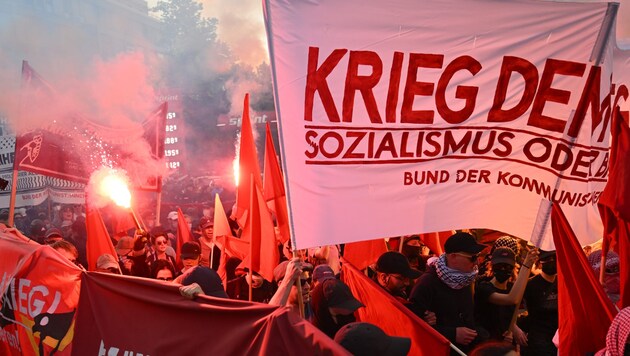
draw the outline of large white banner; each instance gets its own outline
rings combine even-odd
[[[616,6],[603,3],[564,3],[529,1],[428,1],[404,0],[369,2],[357,0],[266,0],[264,5],[274,79],[283,156],[293,234],[298,248],[416,233],[468,228],[490,228],[534,241],[544,249],[553,249],[549,220],[549,201],[559,202],[582,244],[601,238],[601,222],[595,205],[607,179],[610,117],[612,50],[608,36]]]

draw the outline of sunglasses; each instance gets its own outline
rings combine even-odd
[[[471,262],[474,262],[478,260],[479,255],[477,254],[472,255],[468,255],[460,253],[453,253],[455,254],[464,257],[468,258]]]
[[[167,243],[167,242],[163,240],[158,240],[160,241],[156,241],[156,245],[166,245]]]
[[[172,278],[159,277],[155,279],[157,279],[158,280],[167,281],[171,281],[174,279]]]

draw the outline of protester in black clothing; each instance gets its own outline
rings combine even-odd
[[[515,335],[515,339],[522,345],[528,346],[522,349],[522,355],[534,355],[538,356],[553,355],[557,355],[557,349],[552,341],[554,335],[558,327],[558,296],[557,281],[556,256],[555,251],[541,251],[540,256],[541,273],[529,280],[524,296],[528,314],[526,322],[527,328],[526,327],[527,335]]]
[[[318,285],[313,291],[312,296],[313,318],[313,324],[330,337],[334,338],[338,330],[345,325],[356,321],[354,314],[356,310],[364,305],[355,298],[347,285],[338,279],[326,279]]]
[[[447,239],[444,246],[446,253],[435,259],[430,260],[426,271],[418,280],[412,291],[409,299],[413,306],[412,310],[421,317],[428,311],[434,312],[437,318],[435,329],[465,352],[474,344],[487,338],[487,332],[475,324],[472,290],[471,286],[477,276],[477,265],[478,255],[486,246],[477,243],[474,237],[468,233],[458,232]]]
[[[248,269],[238,271],[239,276],[227,282],[226,291],[231,299],[244,300],[249,300],[249,278]],[[275,290],[272,283],[266,280],[256,272],[252,276],[252,301],[263,303],[268,303],[275,293]]]
[[[516,279],[513,284],[516,259],[514,251],[507,247],[498,247],[491,255],[491,260],[490,278],[478,281],[475,290],[475,320],[489,332],[489,337],[494,340],[512,342],[512,320],[516,306],[521,300],[529,276],[529,272],[538,254],[537,250],[532,250],[528,253]]]

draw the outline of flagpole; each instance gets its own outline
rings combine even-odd
[[[18,177],[17,163],[14,160],[14,166],[11,185],[10,201],[8,222],[9,226],[13,226],[14,222],[14,215],[16,200],[17,183]],[[16,137],[16,145],[17,143],[17,135]],[[14,157],[18,157],[15,154]],[[17,146],[16,149],[17,152]]]
[[[619,5],[617,2],[608,4],[607,12],[605,16],[592,52],[590,59],[595,65],[599,65],[602,61],[607,46],[617,13]],[[531,242],[536,246],[540,246],[547,226],[550,220],[553,196],[551,196],[549,202],[542,198],[538,211],[535,224],[532,231]],[[575,112],[585,112],[587,101],[580,101],[577,108],[570,113],[568,122],[573,121]],[[595,76],[589,75],[584,87],[584,92],[590,91],[594,84]],[[555,183],[554,190],[559,188],[561,181],[561,176],[564,170],[559,173]],[[577,137],[573,137],[568,140],[568,148],[572,150]]]
[[[155,225],[156,227],[161,225],[160,222],[161,207],[162,197],[162,177],[158,175],[158,180],[157,185],[158,183],[158,189],[156,203],[156,208]]]

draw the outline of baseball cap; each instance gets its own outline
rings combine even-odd
[[[58,237],[62,238],[63,236],[63,235],[60,229],[56,228],[51,228],[46,231],[45,238],[48,239],[54,237]]]
[[[411,268],[408,260],[405,256],[398,252],[394,251],[389,251],[382,254],[378,259],[376,265],[376,270],[379,272],[391,274],[399,274],[403,276],[408,278],[415,279],[419,277],[422,273],[415,269]]]
[[[540,250],[539,259],[539,261],[548,259],[551,257],[556,255],[556,251],[555,250],[549,251]]]
[[[122,236],[119,240],[116,246],[116,251],[119,256],[124,256],[128,254],[132,251],[134,243],[133,238],[129,236]]]
[[[478,244],[475,238],[471,234],[463,232],[457,232],[448,238],[445,243],[444,248],[446,253],[452,253],[463,252],[468,253],[474,255],[479,253],[484,250],[487,246],[480,244]]]
[[[515,255],[512,249],[508,247],[499,247],[493,252],[491,258],[491,262],[493,265],[498,264],[508,264],[514,267],[515,263]]]
[[[201,251],[200,247],[198,243],[193,241],[188,241],[183,244],[181,250],[181,258],[184,259],[195,259],[199,257],[201,253]]]
[[[317,282],[321,282],[327,279],[331,278],[335,278],[335,276],[334,272],[331,267],[327,264],[320,264],[315,267],[313,271],[313,275],[312,277],[313,281]]]
[[[96,268],[99,269],[105,270],[110,268],[114,268],[120,272],[119,264],[118,263],[116,259],[110,254],[105,253],[99,256],[96,263]]]
[[[221,298],[229,298],[223,287],[221,279],[215,271],[205,266],[196,266],[185,272],[182,281],[182,285],[186,286],[195,283],[199,284],[205,295]]]
[[[275,267],[273,271],[274,281],[276,281],[279,285],[282,281],[286,273],[287,265],[290,261],[286,260],[284,261],[283,261]],[[302,269],[303,273],[307,273],[313,271],[313,266],[309,263],[303,262],[302,265]]]
[[[203,229],[214,226],[214,221],[211,219],[207,217],[202,217],[200,220],[199,225],[201,229]]]
[[[343,326],[335,335],[334,340],[353,355],[389,355],[394,356],[403,355],[407,355],[411,346],[411,338],[390,336],[377,326],[373,324],[362,322],[354,322]]]
[[[172,211],[168,213],[167,218],[167,219],[172,220],[176,220],[178,219],[178,215],[177,211]]]
[[[365,306],[353,296],[349,287],[341,281],[337,279],[327,279],[322,282],[321,287],[323,290],[323,295],[327,302],[329,308],[339,314],[347,314],[352,313],[361,307]]]

